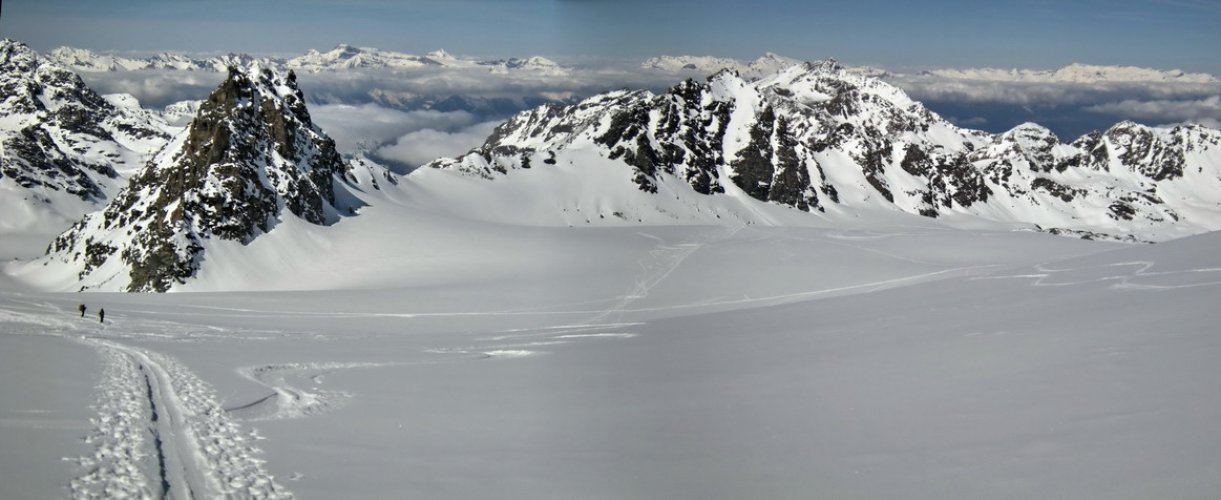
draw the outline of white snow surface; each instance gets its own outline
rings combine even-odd
[[[30,287],[46,277],[29,264],[10,265],[0,279],[0,486],[3,498],[200,496],[338,498],[403,497],[442,498],[1209,498],[1221,489],[1221,384],[1216,306],[1221,296],[1221,232],[1150,245],[1093,242],[995,227],[964,229],[949,222],[893,213],[872,214],[856,227],[730,196],[704,197],[708,220],[667,220],[664,210],[630,212],[632,199],[615,194],[613,207],[566,188],[541,197],[529,175],[562,175],[562,165],[526,171],[491,191],[483,180],[432,169],[433,180],[394,184],[357,169],[365,208],[327,228],[288,219],[249,245],[212,246],[198,279],[170,294],[56,293]],[[525,225],[506,219],[503,202],[558,218]],[[502,195],[456,212],[436,203],[441,192],[471,200]],[[565,199],[574,203],[560,211],[542,209]],[[601,214],[620,223],[584,224]],[[613,210],[648,221],[623,221]]]

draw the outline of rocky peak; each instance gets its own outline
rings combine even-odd
[[[1036,164],[1046,164],[1052,160],[1051,155],[1052,148],[1061,143],[1058,137],[1047,128],[1037,124],[1026,122],[998,136],[995,142],[1011,144],[1024,154],[1031,158]]]
[[[92,214],[55,240],[47,252],[54,258],[80,267],[81,281],[88,287],[119,278],[127,291],[164,291],[196,274],[209,239],[231,240],[244,244],[271,230],[288,213],[312,224],[329,224],[341,213],[335,206],[335,182],[348,168],[335,149],[334,142],[312,123],[301,92],[291,71],[286,74],[255,64],[246,68],[230,67],[227,78],[201,104],[189,127],[132,179],[126,189],[101,212]]]
[[[829,58],[824,60],[804,62],[802,65],[808,72],[815,73],[836,73],[844,70],[843,66],[839,64],[837,60],[833,58]]]

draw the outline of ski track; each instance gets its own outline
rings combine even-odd
[[[74,496],[80,498],[105,498],[126,496],[142,498],[292,498],[291,494],[264,469],[259,450],[251,444],[252,439],[224,412],[212,388],[172,358],[158,353],[101,339],[85,339],[100,349],[107,366],[93,435],[99,443],[92,458],[81,460],[93,469],[72,483]],[[118,395],[119,404],[107,402],[113,395]]]
[[[709,243],[729,238],[746,226],[734,228],[727,233],[695,238],[675,244],[670,244],[660,237],[646,233],[636,233],[641,236],[657,242],[657,246],[637,262],[641,272],[626,292],[610,301],[610,305],[607,309],[588,311],[573,311],[565,313],[589,315],[580,323],[501,331],[498,335],[476,339],[481,342],[497,342],[491,345],[433,349],[428,351],[437,354],[457,355],[466,358],[487,359],[513,359],[548,353],[537,348],[579,341],[634,338],[638,334],[622,331],[622,328],[641,324],[617,321],[622,314],[632,312],[630,305],[647,297],[653,289],[679,268],[688,257]],[[561,314],[535,312],[531,314]]]
[[[72,497],[84,499],[119,498],[244,498],[277,499],[293,497],[264,469],[260,451],[251,444],[253,434],[247,434],[224,412],[213,389],[184,366],[167,355],[121,343],[125,335],[113,335],[113,323],[101,324],[84,321],[55,304],[11,302],[23,308],[0,311],[0,321],[16,328],[4,334],[55,336],[95,348],[104,365],[98,385],[91,431],[84,441],[93,446],[92,455],[66,459],[75,461],[84,471],[68,485]],[[124,325],[125,333],[144,330],[148,324]]]
[[[95,447],[93,456],[76,458],[77,463],[88,472],[70,482],[70,489],[73,498],[86,499],[117,498],[153,498],[148,479],[152,471],[146,470],[150,456],[150,445],[147,431],[150,413],[148,396],[140,390],[144,380],[135,364],[122,352],[105,346],[97,346],[104,361],[104,370],[98,388],[97,403],[93,406],[98,415],[90,419],[95,430],[84,440]]]
[[[389,363],[350,363],[324,362],[320,363],[290,363],[244,367],[237,370],[240,375],[271,390],[271,393],[252,402],[225,410],[231,415],[243,420],[253,421],[303,418],[318,415],[341,408],[352,395],[344,391],[320,389],[316,386],[323,384],[325,375],[341,370],[359,368],[373,368],[393,365]],[[301,385],[310,385],[310,389],[302,389]]]
[[[1156,262],[1135,261],[1080,268],[1052,268],[1045,265],[1035,266],[1035,272],[1026,274],[986,276],[976,277],[972,279],[1032,279],[1032,286],[1041,287],[1063,287],[1105,282],[1114,282],[1109,287],[1117,289],[1140,290],[1165,290],[1217,286],[1221,285],[1221,268],[1207,268],[1166,271],[1150,271]],[[1157,281],[1172,276],[1174,283],[1161,283]]]
[[[650,307],[630,307],[635,303],[648,297],[651,291],[673,273],[694,253],[708,244],[731,237],[746,226],[734,228],[727,234],[701,237],[671,245],[660,237],[645,233],[637,233],[659,244],[637,263],[642,271],[631,287],[605,310],[544,313],[536,314],[591,314],[577,324],[503,331],[498,335],[478,339],[499,343],[484,347],[442,348],[428,351],[435,353],[478,357],[482,359],[516,357],[545,353],[534,348],[571,342],[601,339],[629,339],[638,336],[623,329],[641,324],[620,321],[624,314],[738,306],[755,306],[774,305],[822,296],[849,293],[867,293],[929,280],[964,276],[970,277],[984,270],[1004,267],[1000,265],[965,266],[845,286],[758,297],[747,297],[739,299],[716,299],[695,303]],[[851,244],[837,243],[845,246],[866,251],[872,250]],[[879,251],[883,255],[899,258]],[[457,313],[467,315],[481,313]]]
[[[688,257],[709,243],[730,238],[746,226],[732,228],[727,234],[705,237],[670,245],[657,236],[645,233],[636,233],[642,236],[656,241],[660,244],[648,253],[648,256],[637,262],[643,272],[636,280],[633,286],[609,308],[596,314],[584,321],[588,323],[601,323],[614,315],[617,319],[632,304],[647,297],[652,290],[683,264]]]

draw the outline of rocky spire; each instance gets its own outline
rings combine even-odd
[[[313,124],[293,73],[282,74],[256,64],[246,68],[230,67],[228,76],[201,105],[189,127],[156,156],[102,212],[91,214],[53,242],[47,252],[54,258],[80,266],[80,276],[84,289],[112,280],[126,281],[125,290],[163,292],[195,275],[211,238],[249,243],[290,214],[312,224],[329,224],[339,216],[335,206],[335,179],[348,168],[335,149],[334,142]]]

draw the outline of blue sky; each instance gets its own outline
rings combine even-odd
[[[485,56],[545,55],[562,59],[589,56],[635,59],[661,54],[690,54],[753,58],[766,50],[801,59],[836,57],[850,64],[875,64],[895,68],[981,66],[1051,68],[1074,62],[1133,65],[1221,74],[1221,0],[1033,0],[998,2],[955,0],[730,1],[726,0],[356,0],[343,2],[306,0],[8,0],[0,20],[0,34],[27,42],[41,51],[65,44],[99,50],[136,51],[161,50],[298,54],[309,48],[326,49],[342,42],[416,54],[442,48],[455,53]]]

